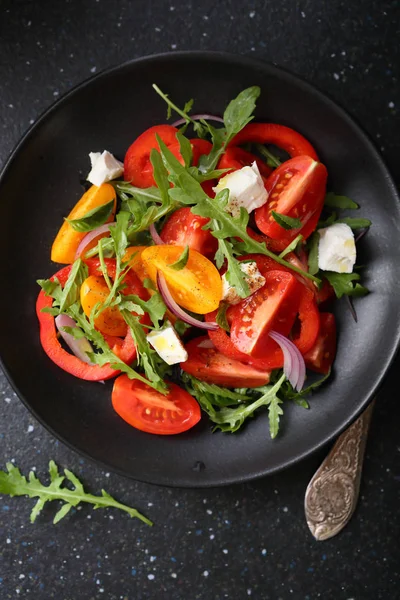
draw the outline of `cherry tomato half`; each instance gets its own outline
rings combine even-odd
[[[176,134],[178,129],[170,125],[165,125],[152,126],[144,132],[131,144],[126,153],[124,161],[124,177],[125,181],[129,181],[135,186],[142,188],[154,186],[153,169],[150,159],[150,153],[153,148],[158,149],[158,144],[156,138],[156,133],[168,147],[176,143]]]
[[[213,259],[218,247],[218,241],[209,230],[203,230],[202,227],[208,224],[210,219],[196,215],[191,212],[190,207],[184,207],[175,211],[168,219],[164,225],[160,234],[161,238],[164,243],[171,245],[188,246],[193,249],[196,250],[208,258]]]
[[[327,176],[327,171],[325,166],[306,156],[300,156],[287,161],[277,168],[267,180],[265,186],[269,194],[267,204],[255,210],[255,217],[256,223],[260,230],[272,239],[284,240],[289,244],[300,232],[305,237],[311,233],[311,229],[304,230],[310,220],[321,212],[325,196]],[[277,223],[273,216],[271,211],[293,218],[298,218],[301,222],[301,227],[295,229],[287,230]]]
[[[237,360],[225,356],[214,347],[210,347],[211,340],[206,336],[191,340],[186,346],[189,357],[187,361],[180,365],[184,371],[203,381],[227,387],[257,387],[268,384],[270,377],[270,371],[261,371],[247,364],[243,364]]]
[[[314,345],[304,356],[306,367],[318,373],[327,374],[331,367],[335,357],[336,351],[336,324],[334,315],[331,313],[320,313],[320,329],[319,334]]]
[[[217,309],[222,296],[222,282],[220,274],[212,262],[195,250],[190,249],[188,262],[184,268],[176,270],[171,267],[180,257],[185,247],[164,244],[147,248],[141,253],[141,258],[149,275],[153,282],[157,282],[157,271],[160,270],[164,275],[170,291],[177,303],[183,307],[198,314],[204,314]]]
[[[292,341],[303,355],[311,349],[315,343],[320,329],[320,317],[314,292],[306,287],[302,287],[297,320],[294,327],[295,332],[292,336]]]
[[[201,417],[199,405],[190,394],[175,384],[169,383],[169,393],[165,396],[142,382],[135,380],[131,380],[125,375],[121,375],[115,380],[112,393],[112,405],[117,414],[130,425],[144,432],[161,435],[179,434],[190,429],[199,422]]]

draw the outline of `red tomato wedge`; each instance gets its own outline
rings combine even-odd
[[[230,309],[232,321],[231,334],[231,340],[238,350],[255,358],[264,358],[278,346],[269,336],[269,331],[273,330],[288,336],[294,322],[299,305],[299,296],[300,284],[294,276],[289,273],[278,270],[273,270],[264,274],[266,282],[262,288]]]
[[[249,123],[230,141],[229,146],[237,146],[249,143],[272,144],[286,151],[292,157],[303,155],[309,156],[317,161],[318,157],[312,145],[300,134],[291,128],[277,124],[271,123]]]
[[[170,392],[165,396],[138,380],[131,380],[125,375],[121,375],[115,380],[112,393],[112,405],[117,414],[130,425],[144,432],[161,435],[169,435],[181,433],[190,429],[199,422],[201,417],[199,405],[190,394],[175,384],[169,383]]]
[[[203,230],[202,227],[208,223],[210,219],[196,215],[191,212],[190,207],[184,207],[175,211],[168,219],[164,225],[160,234],[161,238],[165,244],[176,245],[185,247],[187,245],[192,249],[196,250],[208,258],[213,259],[218,247],[217,239],[213,236],[209,230]]]
[[[300,233],[305,237],[311,233],[312,229],[305,230],[306,226],[312,217],[319,216],[323,205],[326,189],[327,171],[325,166],[306,156],[300,156],[287,161],[277,168],[264,184],[269,194],[267,204],[255,210],[255,218],[257,225],[261,231],[271,238],[276,239],[284,239],[288,243]],[[277,223],[273,216],[271,211],[293,218],[298,218],[302,224],[298,229],[287,230]]]
[[[244,364],[234,359],[226,357],[215,348],[210,346],[211,342],[207,336],[203,336],[192,340],[185,346],[189,356],[187,361],[181,364],[181,368],[187,373],[203,381],[227,387],[258,387],[267,384],[270,378],[270,372],[258,370],[250,365]]]
[[[240,169],[246,166],[251,166],[255,161],[257,165],[261,175],[263,178],[267,178],[272,173],[273,169],[271,168],[259,158],[253,154],[244,150],[244,149],[237,147],[230,147],[225,151],[218,164],[218,169],[231,169],[232,171]]]
[[[320,313],[320,329],[319,334],[314,345],[304,356],[306,367],[313,371],[323,374],[327,374],[331,367],[335,357],[336,351],[336,324],[334,315],[331,313]]]
[[[144,132],[131,144],[126,153],[124,161],[124,180],[131,182],[133,186],[144,188],[154,186],[153,169],[150,159],[150,153],[153,148],[158,149],[158,144],[156,138],[156,133],[168,147],[176,143],[176,134],[178,129],[170,125],[158,125],[150,128]]]

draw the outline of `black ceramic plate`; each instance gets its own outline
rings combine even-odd
[[[258,477],[278,470],[304,457],[333,438],[354,419],[374,395],[395,353],[399,339],[400,315],[398,305],[400,286],[399,228],[400,216],[398,199],[390,176],[372,144],[354,122],[329,99],[299,79],[270,65],[235,56],[212,53],[183,53],[144,58],[110,70],[81,85],[55,104],[27,134],[8,161],[0,181],[2,228],[0,243],[2,293],[0,297],[0,353],[4,368],[18,395],[32,412],[51,432],[73,448],[115,470],[139,480],[167,485],[194,486],[220,485]],[[313,397],[309,411],[296,406],[286,406],[280,436],[273,442],[269,437],[267,413],[260,414],[238,434],[212,434],[206,416],[197,427],[183,435],[168,437],[147,435],[128,426],[113,412],[110,400],[112,382],[101,385],[78,380],[57,368],[41,350],[34,305],[38,291],[36,279],[50,276],[57,268],[49,260],[51,243],[63,219],[83,192],[79,180],[89,172],[88,153],[106,148],[121,158],[131,142],[147,127],[165,122],[166,106],[150,87],[154,81],[180,105],[190,98],[195,98],[195,110],[221,114],[227,102],[248,86],[259,85],[262,91],[255,118],[289,125],[304,134],[316,148],[329,173],[329,189],[349,196],[362,206],[362,216],[372,219],[373,227],[361,243],[359,264],[365,264],[364,279],[372,294],[356,301],[359,322],[355,323],[342,301],[338,305],[338,353],[332,379]]]

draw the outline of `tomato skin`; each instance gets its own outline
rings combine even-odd
[[[192,428],[199,422],[201,417],[200,408],[196,400],[187,392],[175,384],[169,382],[169,393],[165,396],[139,380],[131,380],[125,375],[121,375],[115,380],[112,393],[112,405],[117,414],[131,426],[147,433],[162,435],[172,435],[184,432]]]
[[[211,341],[206,335],[192,340],[185,346],[189,356],[187,361],[181,364],[181,368],[189,374],[203,381],[227,387],[258,387],[267,384],[270,379],[270,372],[258,370],[250,365],[244,364],[234,359],[226,357],[215,348],[211,347],[203,347],[200,345]]]
[[[231,146],[225,151],[218,164],[218,169],[229,169],[233,171],[240,169],[246,166],[251,166],[255,161],[261,174],[262,178],[266,178],[274,171],[268,165],[255,155],[240,148],[235,146]]]
[[[310,220],[314,217],[313,224],[318,213],[318,218],[322,208],[326,191],[327,171],[325,166],[306,156],[299,156],[287,161],[277,168],[267,180],[265,186],[269,194],[267,204],[255,210],[255,218],[258,228],[269,237],[274,239],[283,240],[288,244],[300,233],[305,237],[309,235],[314,228],[306,227]],[[277,223],[272,215],[272,211],[294,218],[300,218],[302,226],[296,229],[286,230]]]
[[[292,341],[303,355],[307,353],[312,348],[316,341],[320,330],[320,316],[317,305],[314,292],[307,288],[303,287],[300,300],[298,312],[298,319],[300,323],[300,331],[296,336],[292,338]]]
[[[332,302],[335,297],[335,293],[334,289],[331,284],[327,280],[323,278],[322,281],[322,287],[315,290],[317,303],[319,306],[319,308],[324,308]]]
[[[217,309],[222,296],[222,282],[220,274],[212,262],[195,250],[190,249],[188,261],[184,269],[178,270],[171,268],[171,264],[179,259],[185,247],[165,244],[146,248],[141,255],[145,268],[153,282],[157,283],[157,272],[161,271],[165,277],[169,290],[177,303],[188,310],[200,314],[204,314]]]
[[[273,270],[264,274],[266,281],[265,285],[253,294],[230,309],[232,321],[231,332],[231,340],[238,350],[255,358],[262,358],[277,353],[277,356],[281,356],[281,351],[276,343],[269,336],[269,331],[273,330],[287,336],[291,329],[295,319],[299,305],[299,299],[300,283],[290,273],[279,270]]]
[[[145,131],[131,144],[126,153],[124,161],[124,180],[131,182],[133,186],[144,188],[154,186],[153,169],[150,159],[150,153],[153,148],[158,149],[158,144],[156,138],[156,133],[168,147],[176,143],[176,134],[179,130],[175,127],[165,124],[151,127]]]
[[[303,155],[308,156],[317,161],[318,157],[314,148],[301,134],[290,128],[282,125],[270,123],[249,123],[231,140],[228,146],[238,146],[249,143],[272,144],[286,151],[292,157]]]
[[[191,212],[190,207],[184,207],[175,211],[168,219],[163,226],[160,236],[164,243],[181,246],[187,246],[199,252],[208,258],[213,259],[218,247],[218,241],[209,230],[203,230],[202,227],[208,224],[210,219],[196,215]]]
[[[314,345],[304,356],[306,367],[311,370],[323,374],[327,374],[332,366],[336,352],[336,324],[334,315],[331,313],[324,313],[323,311],[320,315],[320,329],[319,334]]]

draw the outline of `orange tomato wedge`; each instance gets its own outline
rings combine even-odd
[[[86,233],[81,233],[74,230],[67,221],[64,221],[53,243],[51,253],[51,260],[58,263],[65,264],[72,264],[75,259],[75,254],[81,240],[85,237]],[[114,209],[113,214],[115,214],[116,206],[116,192],[110,184],[106,183],[98,187],[93,185],[89,189],[81,198],[69,214],[67,218],[71,220],[82,218],[90,211],[113,200],[114,200]],[[113,215],[109,220],[113,221]]]
[[[80,292],[80,300],[85,314],[89,317],[95,305],[104,303],[109,293],[109,289],[103,277],[99,276],[89,276],[82,284]],[[106,307],[95,320],[95,325],[98,330],[105,334],[116,336],[125,336],[127,332],[127,326],[117,307]]]
[[[218,308],[222,295],[222,282],[220,274],[212,262],[195,250],[190,249],[188,262],[182,270],[175,270],[170,266],[180,258],[184,248],[179,246],[163,245],[149,247],[142,251],[141,258],[152,282],[156,282],[158,269],[163,272],[171,293],[177,303],[188,310],[200,314],[205,314]]]
[[[136,274],[142,282],[147,278],[149,278],[149,275],[146,270],[145,266],[141,257],[142,253],[147,247],[145,246],[133,246],[128,248],[123,258],[123,262],[129,263],[132,269]],[[148,291],[152,294],[152,289]]]

